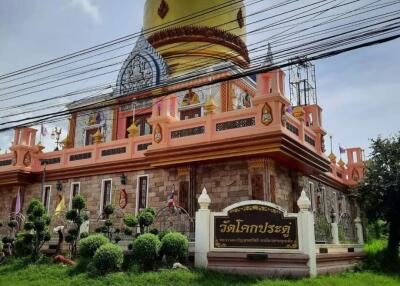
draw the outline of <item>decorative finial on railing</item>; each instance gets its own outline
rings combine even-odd
[[[311,203],[309,199],[306,194],[305,190],[303,189],[301,193],[301,195],[298,200],[297,203],[298,206],[301,211],[309,210]]]
[[[204,107],[206,115],[211,114],[213,114],[216,110],[218,107],[214,100],[212,96],[210,95],[208,98],[208,99],[204,105]]]
[[[210,197],[208,196],[206,188],[203,188],[202,193],[199,197],[198,200],[199,206],[200,204],[200,209],[208,209],[209,205],[210,205],[211,201]]]
[[[131,138],[135,137],[138,133],[139,129],[136,125],[135,122],[131,122],[133,123],[127,128],[128,134],[129,132],[129,137]]]

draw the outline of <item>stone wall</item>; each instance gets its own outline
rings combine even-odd
[[[262,158],[262,164],[255,169],[251,160],[241,160],[200,164],[196,166],[191,166],[192,170],[193,202],[194,210],[198,208],[197,199],[205,186],[212,200],[211,210],[219,211],[231,204],[245,200],[253,199],[251,177],[253,173],[261,174],[264,181],[263,191],[266,195],[269,191],[268,175],[274,175],[276,179],[276,203],[289,211],[292,211],[292,180],[289,170],[270,161],[268,165]],[[78,178],[73,178],[61,181],[63,191],[57,192],[57,181],[46,182],[45,185],[51,186],[51,192],[49,208],[50,214],[54,214],[58,202],[63,195],[67,209],[70,204],[72,183],[80,182],[80,194],[86,198],[91,224],[96,224],[100,219],[100,209],[103,180],[112,179],[112,202],[118,206],[120,189],[124,188],[128,195],[127,205],[122,212],[136,213],[137,180],[140,175],[148,175],[148,206],[158,210],[167,205],[167,195],[174,190],[176,195],[178,194],[180,183],[185,181],[190,183],[190,173],[181,167],[164,169],[152,169],[125,173],[126,179],[126,185],[121,185],[121,173],[115,173],[111,174]],[[41,183],[26,186],[23,208],[24,212],[29,202],[34,198],[40,199],[41,193]],[[11,201],[16,195],[16,190],[8,191],[4,188],[1,192],[0,210],[5,210],[5,206],[11,206]],[[7,211],[3,211],[0,220],[5,220]]]

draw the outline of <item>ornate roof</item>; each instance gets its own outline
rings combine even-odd
[[[147,40],[142,32],[137,41],[135,46],[121,68],[118,77],[116,86],[118,95],[123,95],[139,91],[146,88],[159,84],[160,82],[168,77],[168,67],[163,59],[160,55]]]

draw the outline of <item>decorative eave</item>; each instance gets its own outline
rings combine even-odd
[[[250,63],[250,60],[246,44],[244,42],[240,37],[226,31],[213,27],[184,26],[182,27],[172,27],[153,33],[148,39],[149,42],[155,49],[166,45],[183,42],[205,42],[224,46],[238,53],[244,60],[238,62],[239,65],[245,67]]]
[[[8,186],[23,185],[27,185],[33,183],[35,179],[35,174],[33,173],[28,172],[19,170],[13,170],[6,172],[2,172],[0,178],[0,186]]]

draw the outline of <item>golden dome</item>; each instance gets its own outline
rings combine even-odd
[[[171,74],[176,75],[185,73],[228,60],[242,67],[247,67],[249,60],[246,44],[245,6],[242,1],[235,1],[235,4],[227,4],[227,0],[147,0],[145,6],[143,27],[147,38],[150,43],[161,55],[167,63]]]

